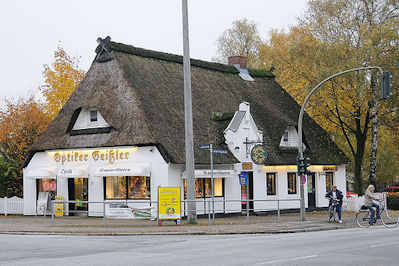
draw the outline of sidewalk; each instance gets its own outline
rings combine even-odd
[[[306,222],[299,222],[299,213],[282,214],[280,218],[280,223],[277,223],[277,215],[257,216],[250,216],[250,225],[246,216],[216,218],[215,225],[208,225],[208,218],[200,218],[197,225],[191,225],[183,221],[182,225],[177,225],[171,221],[164,221],[162,226],[159,226],[156,221],[145,220],[119,219],[107,219],[105,225],[103,218],[79,217],[58,217],[52,222],[51,217],[35,216],[0,216],[0,234],[48,234],[89,235],[154,235],[177,234],[181,235],[212,234],[264,234],[287,233],[317,231],[350,228],[356,226],[353,224],[354,212],[344,212],[343,215],[344,224],[327,223],[327,211],[318,211],[316,212],[306,213]]]

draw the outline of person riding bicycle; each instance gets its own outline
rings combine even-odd
[[[338,186],[334,185],[331,190],[327,193],[325,197],[328,198],[329,198],[329,208],[332,204],[335,199],[338,203],[336,207],[337,215],[338,213],[339,223],[342,223],[342,211],[343,195],[341,191],[337,189],[337,187]]]
[[[376,223],[376,219],[380,219],[380,214],[379,205],[374,202],[373,201],[373,200],[380,201],[380,199],[374,195],[375,188],[372,184],[367,187],[367,188],[364,195],[364,205],[369,209],[370,213],[370,224]],[[376,208],[376,211],[377,215],[375,218],[375,213],[374,208]]]

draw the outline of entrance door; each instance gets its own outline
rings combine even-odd
[[[247,199],[252,200],[253,200],[253,172],[247,172],[248,178],[248,182],[249,186],[247,189],[247,185],[241,185],[241,197],[242,211],[244,211],[246,212],[247,207],[246,202],[247,204]],[[249,201],[249,208],[250,212],[253,212],[254,207],[254,203],[253,201]],[[249,194],[248,193],[246,192],[249,192]],[[249,187],[249,191],[248,190]]]
[[[68,192],[69,200],[72,201],[88,201],[88,179],[86,178],[68,178]],[[69,215],[75,216],[82,215],[87,215],[88,208],[88,204],[86,203],[70,203],[69,206]]]
[[[309,209],[313,209],[316,208],[316,198],[315,179],[315,173],[312,173],[307,176],[307,182],[308,200],[308,207]]]

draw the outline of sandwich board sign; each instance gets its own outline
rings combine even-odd
[[[158,187],[158,221],[165,220],[181,220],[181,198],[180,187]]]

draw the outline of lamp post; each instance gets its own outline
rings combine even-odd
[[[309,99],[313,93],[317,91],[324,83],[334,78],[345,74],[351,72],[359,71],[364,70],[376,69],[380,71],[382,77],[386,76],[385,75],[381,67],[375,66],[368,67],[361,67],[352,69],[337,73],[327,78],[322,81],[315,87],[314,87],[306,97],[301,107],[301,108],[298,120],[298,159],[299,161],[303,160],[302,134],[302,124],[304,111]],[[301,175],[300,194],[300,217],[301,221],[305,221],[305,207],[304,194],[305,176],[303,169],[298,169],[298,173]],[[376,117],[375,120],[373,118],[373,127],[376,123]],[[376,110],[376,102],[375,106],[372,108]],[[383,91],[386,91],[386,88],[384,87]],[[384,83],[383,81],[383,86],[387,86]],[[377,131],[373,129],[373,133]]]
[[[193,136],[192,104],[191,76],[190,59],[189,46],[188,13],[187,0],[182,0],[182,4],[183,36],[183,50],[184,54],[183,57],[184,79],[184,93],[185,127],[185,146],[186,162],[187,184],[187,193],[188,223],[196,223],[197,221],[196,211],[195,192],[194,167],[194,159]]]

